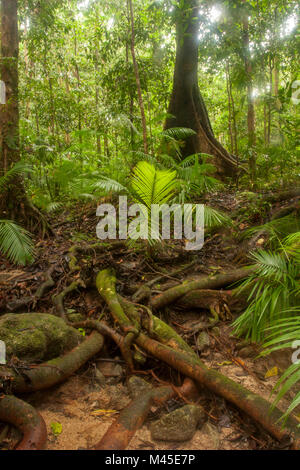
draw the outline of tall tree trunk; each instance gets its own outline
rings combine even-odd
[[[0,66],[1,80],[5,83],[6,91],[6,104],[0,105],[0,177],[10,169],[12,165],[20,160],[19,137],[19,114],[18,91],[18,65],[19,49],[18,26],[18,0],[2,0],[1,5],[1,68]],[[25,194],[23,184],[20,178],[16,178],[8,184],[4,191],[1,191],[0,204],[0,216],[16,218],[20,202],[24,198]]]
[[[133,63],[136,81],[138,97],[142,123],[143,135],[144,152],[148,154],[147,126],[146,124],[145,109],[142,94],[139,70],[136,58],[135,49],[135,38],[134,17],[132,0],[128,0],[129,14],[130,23],[131,29],[131,52]]]
[[[173,88],[168,110],[168,114],[174,117],[168,117],[165,123],[165,129],[179,127],[192,128],[197,134],[185,140],[185,146],[182,151],[183,157],[197,153],[206,153],[214,156],[214,162],[220,174],[233,175],[236,171],[236,164],[235,160],[223,147],[217,140],[214,135],[206,107],[200,92],[198,84],[198,43],[199,19],[197,12],[199,7],[198,0],[185,0],[185,7],[177,11],[178,19],[176,25],[176,58],[173,82]]]
[[[12,166],[20,160],[19,129],[19,112],[18,89],[19,82],[18,71],[19,47],[18,20],[18,0],[2,0],[0,13],[1,17],[1,49],[0,78],[5,83],[6,89],[6,103],[0,106],[0,177],[4,175]],[[30,230],[33,223],[35,227],[43,225],[43,232],[48,231],[49,227],[46,221],[41,214],[32,204],[27,197],[22,178],[18,176],[10,180],[0,194],[0,218],[8,218],[22,223]]]

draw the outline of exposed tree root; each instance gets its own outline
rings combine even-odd
[[[65,296],[79,287],[85,287],[84,283],[81,279],[77,279],[79,280],[74,281],[70,284],[57,295],[53,296],[52,295],[52,300],[55,307],[57,313],[61,318],[66,319],[65,309],[64,308],[63,301]]]
[[[200,360],[180,351],[176,351],[167,346],[149,338],[145,335],[141,333],[136,340],[136,343],[146,351],[155,357],[163,361],[183,374],[193,379],[213,392],[221,396],[233,404],[246,413],[258,423],[275,438],[280,441],[290,437],[293,441],[293,447],[300,450],[300,432],[297,420],[289,416],[284,429],[279,421],[282,417],[282,413],[277,407],[270,413],[270,403],[266,400],[216,371],[212,369],[208,369]]]
[[[120,349],[123,358],[125,362],[128,366],[130,370],[134,369],[131,351],[130,350],[130,346],[127,345],[125,340],[123,336],[117,333],[114,329],[110,328],[107,324],[101,321],[93,320],[90,319],[82,322],[70,323],[69,322],[70,326],[77,328],[84,328],[98,331],[102,335],[110,337],[117,345]]]
[[[163,273],[159,276],[151,280],[139,287],[135,293],[133,294],[132,299],[135,302],[140,302],[146,298],[150,298],[151,292],[151,287],[160,282],[164,279],[167,278],[172,278],[177,275],[180,274],[190,268],[194,265],[196,264],[196,260],[193,260],[192,262],[180,267],[180,268],[173,271],[165,274]],[[178,283],[180,282],[179,280]]]
[[[16,393],[22,393],[45,389],[62,382],[77,370],[102,349],[104,342],[103,336],[95,331],[77,347],[63,356],[51,360],[37,366],[31,366],[31,368],[21,370],[18,374],[16,371],[3,366],[0,367],[0,387],[5,390],[9,390]]]
[[[184,308],[193,308],[208,309],[213,308],[220,311],[219,316],[223,319],[227,319],[226,311],[235,312],[240,312],[247,307],[247,303],[244,295],[238,295],[238,289],[221,291],[217,290],[204,289],[202,290],[193,290],[178,299],[177,306]],[[224,312],[225,318],[222,318],[222,312]]]
[[[175,301],[189,292],[194,290],[211,289],[215,289],[223,287],[239,281],[243,279],[253,272],[254,269],[250,267],[243,267],[224,274],[219,274],[211,276],[205,277],[201,279],[184,283],[169,289],[160,294],[152,299],[151,304],[154,309],[159,309]]]
[[[176,388],[171,386],[164,386],[156,388],[140,395],[135,399],[121,412],[119,416],[106,432],[99,443],[94,446],[95,450],[125,450],[136,432],[144,423],[149,413],[150,409],[153,404],[157,404],[161,405],[178,394],[185,397],[196,392],[196,387],[192,380],[186,379],[181,387],[176,390]]]
[[[120,248],[124,248],[126,246],[126,242],[120,240],[110,244],[108,243],[96,243],[88,245],[76,245],[72,246],[69,250],[69,264],[70,274],[81,269],[78,264],[77,255],[80,254],[104,253],[108,251],[113,250]]]
[[[31,304],[34,309],[39,299],[41,299],[46,292],[55,284],[51,276],[54,268],[52,267],[44,274],[45,278],[45,282],[40,285],[33,296],[23,297],[20,299],[15,300],[7,303],[6,307],[10,312],[14,312],[19,310]]]
[[[47,437],[47,430],[45,422],[39,413],[30,405],[14,396],[7,395],[0,397],[0,421],[11,424],[18,428],[22,433],[23,437],[14,450],[41,450],[46,447]]]
[[[136,344],[155,357],[163,361],[183,374],[193,379],[232,403],[245,412],[273,436],[280,441],[287,437],[292,439],[294,448],[300,449],[300,432],[297,421],[291,417],[287,420],[285,430],[279,421],[283,413],[277,408],[270,412],[270,403],[266,400],[212,369],[208,369],[196,355],[183,350],[183,347],[179,346],[176,340],[170,345],[171,340],[170,336],[172,331],[174,339],[179,335],[161,321],[161,327],[158,332],[165,343],[165,330],[169,339],[169,345],[160,343],[140,332],[134,339]],[[138,312],[133,312],[135,307],[127,308],[127,314],[125,314],[115,291],[115,279],[108,269],[99,273],[97,277],[97,287],[102,297],[108,300],[109,307],[114,318],[125,332],[128,331],[130,320],[127,315],[132,315],[136,331]],[[214,286],[224,282],[233,282],[245,275],[245,268],[229,275],[221,275],[215,276],[212,282]],[[210,278],[203,281],[194,281],[188,284],[197,288],[201,282],[208,283]],[[180,292],[182,296],[186,285],[182,284]]]

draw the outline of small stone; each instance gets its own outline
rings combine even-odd
[[[249,346],[250,342],[249,344],[249,340],[243,340],[239,342],[236,345],[236,349],[239,350],[247,346]]]
[[[148,382],[141,378],[137,376],[131,376],[128,381],[127,384],[128,389],[130,395],[133,399],[140,395],[149,391],[153,388],[152,387]]]
[[[101,372],[100,370],[96,368],[95,371],[94,379],[95,383],[96,383],[102,387],[104,387],[106,383],[106,381],[105,377]]]
[[[244,358],[253,357],[257,355],[257,354],[254,349],[250,346],[248,346],[241,349],[240,350],[238,354],[240,357]]]
[[[105,390],[108,395],[110,399],[109,406],[110,409],[118,410],[119,411],[123,409],[129,404],[131,400],[127,393],[127,389],[124,385],[120,384],[116,384],[118,385],[114,385],[106,387]]]
[[[216,336],[220,336],[220,328],[216,326],[214,327],[213,327],[211,331],[212,331],[212,333]]]
[[[113,385],[119,383],[122,379],[124,375],[123,367],[119,364],[114,362],[107,362],[99,361],[97,364],[97,368],[104,376],[108,385]]]
[[[203,331],[197,336],[196,346],[199,352],[203,350],[210,345],[210,339],[208,334],[204,331]]]
[[[206,416],[202,408],[202,407],[194,405],[186,405],[164,416],[160,419],[150,425],[151,438],[158,440],[182,442],[192,439],[197,429],[204,423]]]
[[[74,323],[81,322],[86,320],[85,316],[79,313],[67,313],[68,320],[72,323]]]
[[[206,422],[201,431],[202,431],[202,433],[206,434],[210,437],[211,441],[210,451],[211,450],[218,450],[220,446],[220,435],[216,427],[217,426],[215,426],[208,422]]]

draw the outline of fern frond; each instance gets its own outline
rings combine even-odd
[[[195,131],[189,128],[173,127],[175,128],[169,128],[160,133],[162,137],[170,137],[177,140],[183,140],[197,134],[196,133]]]
[[[2,192],[12,179],[16,177],[32,171],[32,169],[29,165],[22,162],[17,162],[15,165],[2,176],[0,176],[0,192]]]
[[[229,216],[228,216],[221,212],[206,205],[204,207],[204,223],[206,228],[214,228],[224,226],[228,226],[232,225],[232,221]]]
[[[25,265],[33,259],[34,251],[34,247],[31,235],[29,232],[15,223],[9,220],[0,220],[0,249],[12,262],[16,264]]]
[[[131,186],[138,202],[140,202],[150,209],[152,204],[159,204],[161,205],[166,203],[170,200],[174,193],[176,185],[176,171],[162,170],[158,170],[152,165],[144,161],[139,163],[134,169],[131,181]]]

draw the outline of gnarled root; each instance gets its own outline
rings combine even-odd
[[[183,308],[187,309],[194,308],[207,309],[219,307],[219,309],[226,311],[228,308],[231,313],[240,312],[247,307],[247,298],[243,292],[241,296],[238,293],[238,289],[230,290],[223,290],[223,291],[207,289],[201,290],[193,290],[189,292],[179,299],[176,305]]]
[[[103,336],[95,331],[77,347],[63,356],[56,358],[25,371],[22,371],[22,375],[18,374],[13,370],[5,367],[0,367],[0,384],[4,389],[9,387],[9,389],[16,393],[22,393],[45,389],[62,382],[77,370],[102,349],[104,342]]]
[[[149,413],[151,407],[154,403],[160,405],[177,395],[175,387],[169,386],[162,386],[141,394],[135,399],[121,412],[119,416],[106,432],[99,443],[94,446],[95,450],[125,450],[136,432],[144,423]],[[184,383],[177,391],[180,396],[188,396],[192,393],[195,393],[196,387],[192,380],[188,379],[185,379]]]
[[[200,384],[205,386],[213,392],[221,396],[233,404],[246,413],[258,423],[275,438],[280,441],[289,437],[293,440],[293,447],[300,450],[300,431],[298,427],[298,422],[293,418],[289,416],[284,429],[279,421],[282,416],[282,412],[276,407],[270,413],[270,403],[263,398],[257,395],[213,369],[209,369],[199,360],[181,351],[176,351],[167,346],[149,338],[141,333],[135,342],[146,351],[155,357],[163,361],[183,374],[193,379]]]
[[[52,296],[52,300],[55,307],[57,313],[61,318],[65,319],[66,317],[63,301],[64,301],[64,297],[71,292],[75,290],[79,287],[85,287],[85,286],[84,282],[80,279],[76,281],[74,281],[70,284],[56,296]]]
[[[160,320],[160,328],[156,330],[156,335],[161,342],[152,339],[140,332],[135,339],[135,343],[153,356],[179,371],[185,376],[189,377],[232,403],[245,412],[274,437],[280,441],[289,436],[294,442],[294,448],[300,448],[300,433],[297,420],[289,416],[284,429],[279,421],[283,414],[277,407],[270,411],[270,403],[266,400],[212,369],[208,369],[198,358],[194,353],[190,353],[188,344],[185,349],[177,340],[177,333]],[[106,269],[97,275],[97,287],[102,296],[109,299],[109,306],[114,318],[118,321],[119,316],[123,321],[126,317],[126,328],[131,318],[137,323],[138,313],[133,304],[126,308],[127,316],[123,310],[120,301],[115,291],[114,278]],[[235,271],[235,276],[231,275],[231,282],[245,275],[245,269]],[[225,274],[213,277],[215,284],[223,283]],[[192,281],[193,289],[198,288],[200,281]],[[184,295],[185,285],[181,285],[181,295]],[[125,307],[127,302],[122,302]],[[204,282],[208,283],[207,278]],[[175,288],[168,291],[174,291]]]
[[[11,424],[18,428],[22,433],[23,437],[14,450],[41,450],[46,447],[47,437],[47,430],[45,422],[39,413],[30,405],[14,396],[7,395],[0,397],[0,421]]]
[[[181,297],[194,290],[211,289],[215,289],[223,287],[239,281],[243,279],[253,272],[254,268],[248,267],[242,267],[244,268],[237,269],[225,274],[219,274],[212,276],[205,277],[202,279],[184,283],[169,289],[158,295],[152,299],[151,304],[153,308],[158,309],[162,308],[169,304],[174,302]]]

